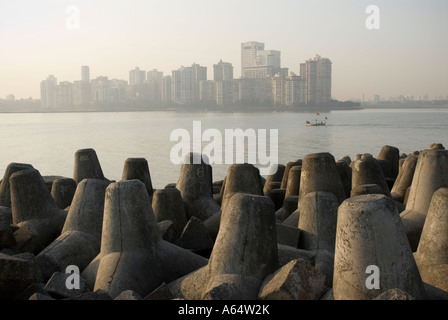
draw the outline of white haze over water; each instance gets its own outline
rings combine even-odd
[[[170,150],[177,143],[170,141],[170,135],[173,130],[181,128],[193,132],[193,121],[201,120],[203,131],[209,128],[215,128],[222,132],[226,129],[278,129],[278,149],[279,163],[283,164],[303,157],[308,154],[319,152],[330,152],[337,160],[347,155],[353,159],[357,153],[370,153],[376,157],[383,145],[395,146],[405,153],[429,148],[432,143],[440,143],[448,147],[448,108],[426,109],[369,109],[349,111],[334,111],[319,115],[312,113],[186,113],[164,112],[45,113],[11,114],[3,114],[0,118],[0,134],[3,138],[0,144],[0,172],[2,176],[9,163],[15,162],[32,164],[42,175],[51,175],[73,177],[74,155],[77,150],[87,148],[95,149],[106,178],[120,181],[125,160],[129,158],[147,158],[154,188],[163,188],[166,184],[177,182],[180,165],[174,165],[170,160]],[[230,165],[216,163],[213,167],[213,181],[223,179]],[[326,115],[328,119],[326,127],[305,127],[305,120],[323,119]]]

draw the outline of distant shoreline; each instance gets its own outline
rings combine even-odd
[[[337,101],[324,105],[277,106],[227,106],[223,107],[202,105],[190,106],[179,106],[177,105],[163,106],[131,105],[125,108],[121,105],[101,105],[79,108],[64,108],[42,109],[40,106],[36,108],[36,101],[27,101],[25,102],[14,102],[8,105],[0,104],[0,113],[77,113],[100,112],[154,112],[203,113],[255,113],[278,112],[305,113],[326,112],[346,110],[383,109],[411,109],[448,108],[448,101],[416,102],[405,103],[395,102],[387,102],[374,104],[368,103],[342,102]]]

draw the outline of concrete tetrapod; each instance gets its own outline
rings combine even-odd
[[[391,178],[395,180],[397,178],[399,171],[399,163],[400,153],[398,148],[392,146],[386,145],[381,148],[381,149],[377,157],[377,159],[382,160],[386,160],[390,162],[391,170],[391,176],[386,176],[386,178]]]
[[[399,173],[391,190],[391,197],[395,200],[399,202],[403,203],[406,195],[407,189],[411,186],[417,163],[419,157],[413,154],[409,154],[404,160],[402,164],[399,169]]]
[[[126,290],[132,290],[144,297],[164,282],[170,282],[208,264],[207,259],[167,242],[162,239],[150,202],[149,196],[143,183],[139,180],[130,180],[111,183],[106,190],[101,246],[101,250],[98,256],[83,270],[81,275],[86,279],[87,285],[95,291],[104,291],[114,298]]]
[[[175,292],[180,297],[187,299],[213,299],[230,300],[257,299],[258,292],[264,278],[275,271],[278,267],[278,255],[274,206],[270,197],[240,193],[236,193],[231,197],[222,217],[221,226],[207,266],[196,271],[186,277],[177,280],[169,285],[171,292]]]
[[[259,170],[252,164],[244,163],[246,164],[232,164],[228,169],[221,191],[222,195],[221,206],[221,211],[203,222],[212,240],[216,238],[219,228],[221,216],[225,210],[230,198],[236,193],[245,193],[263,196],[263,191],[262,182]]]
[[[11,201],[10,186],[9,179],[12,174],[16,172],[21,170],[33,168],[33,166],[29,164],[15,163],[10,163],[7,167],[4,173],[3,178],[1,181],[0,186],[0,206],[9,207],[11,207]]]
[[[417,250],[414,254],[423,281],[448,292],[448,188],[441,188],[433,194],[432,198]]]
[[[288,177],[286,185],[285,199],[290,196],[298,196],[299,194],[300,181],[301,173],[302,168],[301,165],[296,165],[291,167],[288,173]]]
[[[91,178],[95,179],[108,180],[104,177],[102,169],[95,150],[90,148],[77,150],[75,154],[73,179],[78,183],[85,179]]]
[[[153,195],[154,191],[150,174],[148,162],[145,158],[129,158],[125,160],[122,176],[122,180],[131,180],[138,179],[144,183],[151,200]]]
[[[448,150],[438,149],[428,149],[420,152],[415,170],[406,205],[406,209],[400,214],[406,234],[407,235],[413,251],[417,250],[419,240],[425,221],[427,212],[434,192],[443,187],[448,187]]]
[[[327,152],[320,153],[307,154],[302,160],[302,164],[300,181],[298,203],[296,210],[283,221],[283,224],[291,225],[297,227],[299,218],[301,206],[305,198],[305,195],[311,192],[322,191],[333,193],[336,197],[339,204],[343,202],[346,198],[344,187],[333,155]]]
[[[52,184],[51,193],[57,204],[59,208],[64,209],[70,206],[76,191],[77,185],[74,179],[70,178],[56,178]]]
[[[410,247],[403,229],[398,212],[392,199],[384,195],[374,194],[367,194],[354,197],[346,200],[339,206],[337,222],[333,284],[333,292],[335,300],[369,300],[390,289],[398,288],[409,294],[416,299],[425,299],[425,289]]]
[[[337,168],[343,185],[346,197],[347,198],[348,198],[352,195],[350,195],[352,187],[352,168],[351,168],[349,163],[348,163],[344,160],[338,160],[336,163]]]
[[[36,169],[31,168],[18,171],[12,174],[9,179],[11,196],[12,222],[18,228],[14,234],[16,242],[15,251],[22,252],[29,252],[36,254],[42,250],[60,235],[62,229],[67,215],[67,212],[59,208],[45,184],[41,175]]]
[[[287,189],[288,181],[288,180],[290,176],[290,171],[293,167],[302,165],[302,159],[296,159],[298,160],[288,162],[285,167],[280,187],[282,189]]]
[[[339,204],[336,197],[333,193],[319,191],[306,194],[302,205],[298,227],[300,229],[299,248],[310,251],[315,252],[315,266],[322,274],[326,276],[326,283],[330,288],[333,280],[334,258],[336,232],[337,215]]]
[[[178,240],[182,233],[184,228],[188,221],[183,201],[179,190],[175,188],[163,188],[155,191],[153,195],[152,206],[156,219],[159,222],[166,220],[173,221],[174,225],[173,225],[175,240]]]
[[[209,218],[220,211],[220,207],[213,197],[212,176],[212,167],[208,163],[207,156],[195,153],[189,153],[185,158],[181,168],[178,180],[176,187],[180,192],[185,205],[185,209],[188,217],[194,216],[203,221]]]
[[[106,189],[110,182],[109,181],[94,179],[83,179],[78,185],[63,228],[61,232],[61,235],[35,257],[36,264],[40,267],[43,277],[47,280],[51,277],[53,273],[59,271],[64,272],[65,268],[70,265],[76,265],[81,271],[99,254],[100,250],[103,217],[105,196]]]
[[[366,194],[384,194],[384,190],[383,187],[378,184],[365,184],[361,185],[358,185],[351,189],[350,197],[353,197]]]
[[[285,195],[282,208],[276,211],[276,217],[279,222],[283,221],[293,213],[297,208],[300,183],[301,169],[301,165],[292,165],[288,171],[288,177],[286,180],[287,187],[286,185]]]
[[[270,167],[268,176],[267,177],[263,188],[263,192],[265,196],[269,196],[269,194],[272,190],[281,188],[282,179],[285,171],[285,165],[281,164],[275,164]]]
[[[332,192],[336,197],[340,205],[346,198],[344,189],[334,157],[329,152],[324,152],[320,153],[309,154],[304,157],[302,161],[302,165],[300,182],[298,208],[299,211],[305,195],[310,192],[321,191]]]
[[[379,164],[375,158],[370,154],[365,153],[358,159],[357,159],[351,164],[352,172],[352,190],[360,185],[376,184],[382,187],[383,194],[390,197],[390,190],[388,185],[386,181],[381,168]]]

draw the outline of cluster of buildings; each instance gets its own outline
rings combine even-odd
[[[91,80],[88,66],[81,66],[81,80],[70,82],[58,82],[52,74],[45,80],[41,82],[41,107],[46,108],[81,106],[99,103],[114,103],[134,101],[156,105],[195,105],[199,104],[223,106],[239,105],[288,106],[307,104],[320,104],[329,102],[331,98],[331,61],[318,55],[300,64],[298,75],[281,66],[281,52],[276,50],[265,50],[264,44],[259,42],[247,42],[241,44],[241,78],[234,78],[234,66],[230,63],[221,61],[213,65],[213,80],[207,78],[207,67],[195,63],[188,67],[182,67],[167,75],[155,69],[150,71],[141,70],[137,67],[129,72],[129,80],[109,79],[103,76]]]

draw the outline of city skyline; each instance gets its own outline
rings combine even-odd
[[[213,80],[208,79],[207,67],[194,63],[189,67],[182,66],[167,75],[156,69],[146,71],[136,67],[128,72],[128,81],[121,79],[109,79],[106,75],[90,79],[90,66],[81,66],[81,80],[58,82],[57,77],[50,75],[40,82],[40,104],[43,109],[53,109],[77,107],[84,108],[100,103],[122,104],[133,101],[154,106],[185,105],[190,106],[195,104],[224,107],[256,106],[260,107],[273,106],[326,105],[332,101],[332,63],[330,59],[317,55],[300,64],[300,73],[296,74],[281,66],[281,52],[276,50],[265,50],[264,43],[251,41],[241,44],[241,53],[242,77],[234,79],[232,63],[221,61],[213,65]]]
[[[297,74],[301,63],[317,54],[331,58],[334,65],[332,97],[340,101],[376,96],[446,96],[448,92],[448,43],[444,38],[444,31],[448,29],[448,2],[439,0],[421,1],[357,1],[353,0],[333,1],[228,1],[224,2],[199,0],[192,2],[174,1],[94,1],[38,1],[3,1],[0,5],[0,34],[2,41],[0,56],[0,99],[12,93],[16,99],[39,98],[38,83],[52,73],[61,81],[72,81],[79,78],[79,66],[90,66],[91,77],[107,76],[112,79],[127,79],[129,70],[137,65],[144,70],[156,69],[166,74],[180,67],[196,63],[208,67],[208,78],[212,80],[213,64],[220,60],[233,63],[235,79],[241,77],[240,44],[249,41],[261,41],[268,49],[281,51],[282,66]],[[370,4],[379,7],[380,29],[369,30],[366,26],[369,15],[365,10]]]

